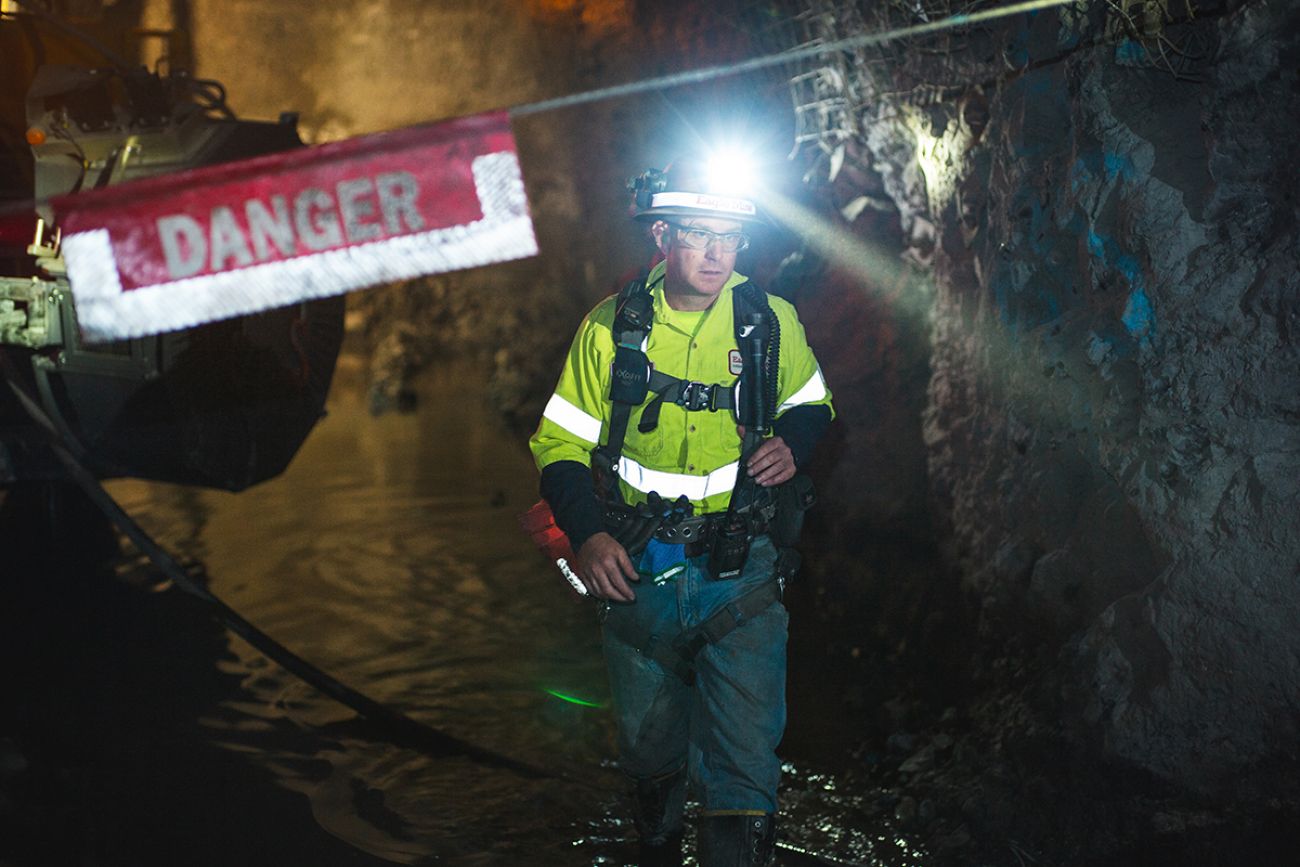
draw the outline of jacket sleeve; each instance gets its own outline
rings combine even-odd
[[[775,420],[773,426],[774,435],[781,437],[791,451],[797,468],[803,468],[811,457],[817,444],[825,433],[832,419],[832,412],[829,406],[821,404],[792,407]]]
[[[609,419],[609,404],[606,394],[609,366],[613,357],[613,343],[611,330],[613,299],[607,299],[587,316],[575,335],[558,382],[529,443],[536,464],[539,470],[559,461],[573,461],[590,466],[590,452],[601,440]]]
[[[591,536],[603,529],[602,513],[594,491],[590,470],[590,452],[601,440],[608,423],[609,403],[605,396],[607,373],[613,355],[612,332],[612,302],[608,301],[594,309],[583,322],[573,340],[558,382],[529,445],[541,474],[541,494],[550,506],[558,526],[567,534],[575,552]]]
[[[604,530],[603,512],[594,490],[593,480],[589,467],[576,462],[561,460],[547,465],[541,472],[540,494],[550,507],[556,523],[567,536],[575,553],[592,536]]]
[[[793,306],[782,299],[769,297],[770,302],[780,324],[781,334],[777,398],[778,406],[773,428],[774,434],[782,437],[791,450],[797,467],[805,466],[834,416],[830,392]]]
[[[834,416],[831,393],[812,350],[807,341],[804,330],[792,305],[780,298],[770,297],[770,302],[780,324],[781,336],[776,419],[780,419],[793,408],[824,406],[829,412],[828,423]]]

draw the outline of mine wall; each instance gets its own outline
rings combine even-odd
[[[1300,644],[1292,627],[1298,614],[1300,392],[1297,388],[1297,179],[1290,159],[1275,143],[1295,137],[1297,10],[1292,3],[1254,3],[1178,11],[1129,31],[1112,10],[1043,12],[997,32],[1002,61],[1016,72],[868,130],[868,142],[906,225],[933,250],[932,357],[923,427],[931,491],[965,595],[979,607],[977,628],[983,646],[1038,659],[1040,708],[1101,753],[1197,791],[1274,791],[1295,759]],[[1113,39],[1090,45],[1105,14]]]

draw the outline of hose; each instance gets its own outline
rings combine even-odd
[[[561,773],[541,768],[471,743],[417,721],[354,690],[309,663],[260,630],[197,581],[116,502],[85,464],[88,453],[65,426],[63,431],[22,384],[8,352],[0,350],[0,362],[9,385],[24,409],[45,433],[51,449],[70,477],[103,513],[175,586],[204,603],[220,623],[291,673],[332,698],[356,711],[385,741],[436,755],[461,755],[492,767],[506,769],[527,777],[573,780]]]

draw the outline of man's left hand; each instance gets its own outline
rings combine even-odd
[[[783,483],[795,475],[796,469],[793,453],[781,437],[777,436],[767,440],[754,451],[747,464],[748,474],[761,486],[767,487]]]

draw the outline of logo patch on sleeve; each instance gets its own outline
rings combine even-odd
[[[732,375],[739,375],[742,373],[743,365],[741,353],[738,349],[731,349],[729,352],[729,370]]]

